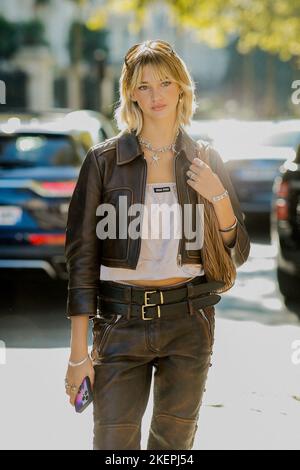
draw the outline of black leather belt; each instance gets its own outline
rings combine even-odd
[[[154,289],[149,289],[141,287],[114,285],[109,281],[100,281],[99,296],[99,306],[104,315],[106,313],[116,313],[130,317],[140,317],[144,320],[152,319],[170,313],[173,315],[179,312],[182,314],[189,312],[194,308],[199,309],[207,306],[214,305],[220,301],[221,297],[213,292],[219,288],[224,286],[224,282],[214,281],[203,283],[200,277],[200,283],[187,282],[184,286],[176,287],[165,287]]]
[[[128,304],[106,301],[103,299],[100,300],[100,309],[104,313],[113,313],[119,314],[126,317],[130,308],[130,318],[140,318],[144,320],[151,320],[155,318],[165,317],[169,315],[173,317],[177,314],[184,315],[191,312],[191,309],[199,309],[217,304],[221,299],[220,295],[214,294],[210,294],[210,295],[193,299],[189,301],[155,305],[151,304],[146,305]]]

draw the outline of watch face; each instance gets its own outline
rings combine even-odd
[[[92,396],[90,384],[90,380],[87,376],[83,381],[80,387],[75,400],[75,408],[77,412],[83,411],[88,405],[88,404],[92,402]]]

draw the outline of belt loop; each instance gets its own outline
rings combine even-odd
[[[189,307],[189,313],[190,315],[194,315],[194,309],[191,297],[193,297],[194,293],[194,285],[189,281],[186,286],[187,287],[188,295],[187,294],[188,299],[187,299]]]
[[[129,294],[129,300],[127,310],[127,314],[126,316],[127,320],[130,320],[131,314],[132,298],[132,288],[133,287],[129,286],[129,290],[127,291]]]

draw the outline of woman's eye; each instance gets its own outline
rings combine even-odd
[[[170,81],[166,81],[161,83],[164,85],[168,85],[167,86],[171,84],[171,83]],[[145,85],[140,86],[138,89],[140,90],[145,89],[148,87]]]

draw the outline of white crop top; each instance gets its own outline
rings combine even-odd
[[[205,275],[201,264],[189,264],[177,265],[177,255],[181,233],[178,199],[176,188],[176,182],[170,182],[168,183],[149,183],[146,185],[145,204],[145,209],[142,226],[141,237],[141,251],[136,269],[117,268],[101,265],[100,270],[100,276],[101,280],[109,280],[119,282],[123,280],[164,279],[174,277],[185,277],[189,280],[197,276]],[[169,210],[160,204],[174,205],[175,203],[178,210],[173,211],[178,215],[176,216]],[[159,217],[159,212],[161,212],[162,217]]]

